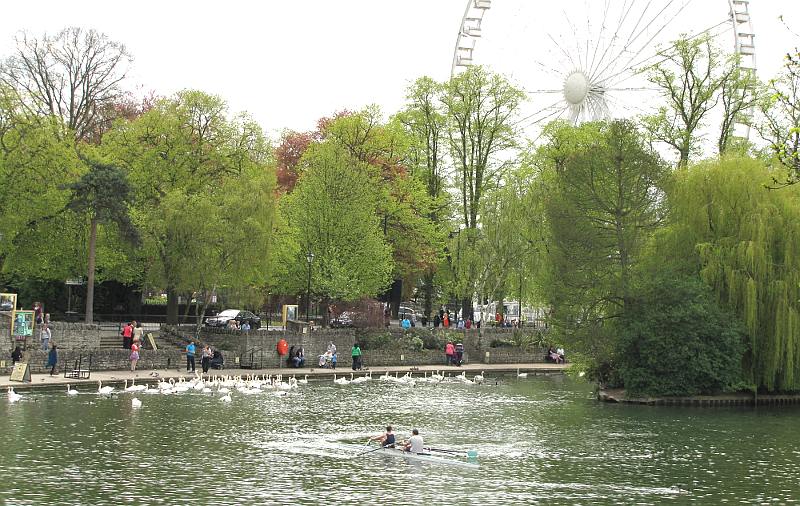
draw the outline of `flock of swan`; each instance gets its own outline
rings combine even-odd
[[[207,379],[200,376],[187,380],[181,376],[177,381],[172,378],[168,380],[163,379],[151,385],[136,384],[135,377],[129,384],[127,379],[119,390],[112,386],[103,386],[102,381],[98,379],[96,395],[109,396],[119,393],[126,393],[146,395],[174,395],[188,392],[219,395],[219,402],[231,403],[233,391],[244,396],[270,392],[277,397],[286,396],[292,390],[297,389],[301,385],[308,384],[308,374],[299,380],[294,375],[285,379],[280,375],[216,376]],[[468,385],[479,385],[485,383],[485,375],[484,371],[470,379],[463,370],[459,375],[446,374],[437,370],[430,373],[425,372],[422,377],[414,377],[410,371],[401,376],[397,371],[393,374],[387,372],[377,378],[378,381],[389,382],[413,386],[417,383],[460,383]],[[372,370],[356,378],[353,372],[348,375],[333,375],[333,382],[337,385],[348,385],[365,383],[373,380]],[[13,387],[8,387],[7,400],[12,403],[22,400],[23,396],[15,392]],[[142,407],[143,403],[138,397],[132,397],[130,406],[135,409]],[[79,392],[67,384],[66,392],[68,396],[77,396]],[[521,373],[518,368],[516,377],[523,378],[527,377],[527,373]]]

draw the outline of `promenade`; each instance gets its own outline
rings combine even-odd
[[[464,370],[469,378],[484,371],[485,382],[490,382],[495,378],[511,375],[515,376],[518,372],[525,372],[532,376],[539,374],[561,374],[569,365],[545,363],[494,364],[478,364],[466,364],[460,367],[423,365],[417,366],[377,366],[355,372],[348,368],[329,369],[316,367],[310,368],[293,368],[235,369],[211,370],[205,377],[210,378],[214,376],[240,376],[257,375],[262,376],[283,374],[284,378],[294,375],[300,379],[307,375],[310,381],[323,381],[332,379],[334,374],[349,377],[350,373],[360,376],[370,372],[376,377],[385,373],[403,375],[409,372],[420,377],[435,371],[445,375],[460,375]],[[30,383],[11,381],[9,375],[0,376],[0,388],[3,392],[10,386],[19,392],[34,389],[51,389],[64,387],[68,384],[77,389],[96,389],[98,379],[105,385],[121,385],[126,381],[136,380],[137,384],[148,384],[164,379],[193,378],[196,374],[173,368],[168,370],[144,370],[133,372],[126,370],[111,370],[92,372],[89,379],[64,378],[63,373],[53,376],[46,374],[32,374]],[[198,362],[197,374],[202,374]]]

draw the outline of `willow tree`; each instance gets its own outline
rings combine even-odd
[[[800,390],[800,245],[800,189],[795,186],[779,191],[770,191],[763,187],[775,176],[758,161],[746,158],[727,158],[719,161],[702,163],[676,175],[675,189],[670,199],[674,223],[673,241],[668,256],[687,256],[695,259],[702,279],[714,290],[720,302],[729,306],[745,324],[749,340],[742,368],[755,387],[773,391]]]

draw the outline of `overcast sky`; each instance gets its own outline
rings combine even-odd
[[[22,29],[34,34],[53,33],[68,25],[94,28],[125,44],[135,59],[129,82],[163,95],[185,88],[196,88],[223,96],[232,111],[248,110],[271,135],[283,128],[302,130],[312,129],[317,118],[342,109],[355,109],[377,102],[388,115],[402,106],[405,87],[416,78],[426,74],[443,81],[449,74],[455,40],[466,0],[364,0],[208,1],[138,0],[134,2],[99,0],[50,1],[30,0],[5,3],[0,21],[0,55],[7,56],[13,47],[13,37]],[[800,14],[793,0],[751,0],[761,78],[773,76],[780,66],[782,55],[800,41],[777,20],[782,13],[795,32],[800,32]],[[713,20],[727,13],[727,0],[703,0],[697,11]],[[499,4],[534,0],[494,0],[493,9]]]

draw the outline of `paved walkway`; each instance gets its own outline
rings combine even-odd
[[[122,384],[126,380],[131,381],[134,377],[138,383],[144,384],[164,379],[184,377],[188,378],[196,375],[180,370],[144,370],[133,372],[124,370],[91,372],[90,378],[86,380],[63,377],[63,373],[52,377],[47,374],[33,374],[31,383],[12,382],[9,375],[0,375],[0,396],[11,385],[17,391],[38,388],[49,388],[64,387],[68,384],[77,387],[92,385],[94,389],[98,380],[110,385]],[[470,377],[483,371],[486,378],[525,371],[531,375],[561,373],[569,366],[546,363],[521,363],[519,364],[466,364],[462,367],[446,366],[401,366],[373,367],[354,373],[358,376],[370,371],[376,376],[386,373],[402,375],[410,371],[416,377],[435,371],[445,374],[459,375],[463,370]],[[226,369],[219,371],[210,371],[207,377],[225,375],[223,376],[272,375],[282,374],[286,377],[293,375],[300,377],[307,375],[312,380],[316,379],[321,380],[331,378],[335,372],[339,376],[352,374],[351,369],[325,369],[316,367],[314,368],[271,368],[251,370],[247,369]]]

